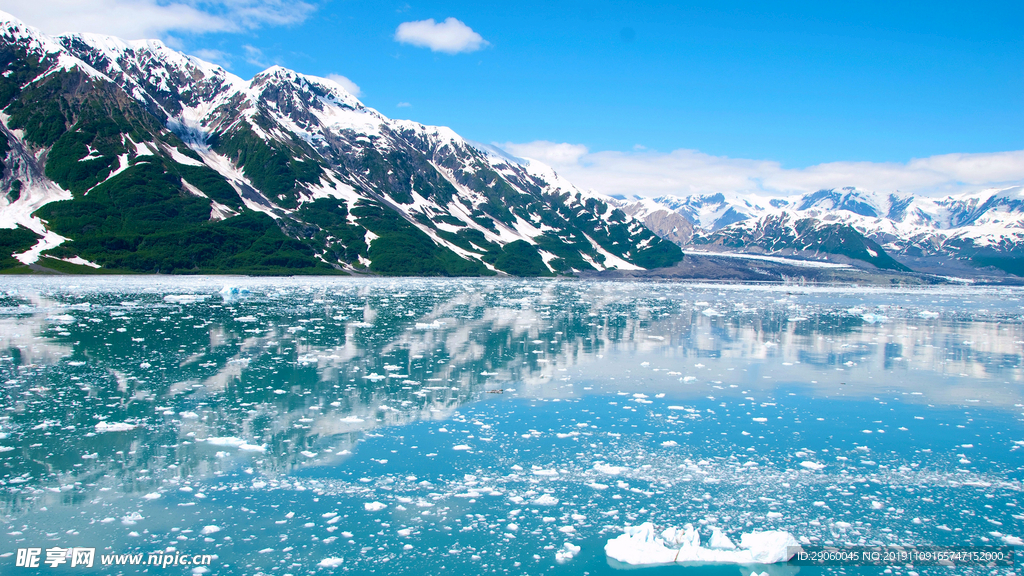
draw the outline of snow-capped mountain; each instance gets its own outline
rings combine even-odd
[[[273,67],[247,80],[152,40],[128,42],[105,36],[79,34],[50,37],[0,12],[0,113],[3,172],[0,189],[0,268],[36,263],[50,268],[89,265],[118,270],[180,272],[326,272],[367,270],[384,274],[490,274],[545,275],[589,270],[650,268],[675,264],[682,252],[600,196],[579,189],[539,162],[518,159],[467,141],[448,128],[390,119],[370,108],[333,81]]]
[[[773,252],[840,254],[885,268],[897,268],[889,259],[919,271],[941,271],[947,262],[965,263],[974,266],[993,266],[1016,275],[1024,271],[1024,186],[1014,186],[1002,189],[989,189],[938,198],[925,198],[899,193],[879,193],[851,188],[820,190],[810,194],[771,198],[736,195],[728,198],[724,195],[679,198],[623,199],[616,202],[626,212],[643,221],[662,236],[684,246],[717,247],[721,249]],[[683,216],[693,225],[693,233],[687,238],[673,237],[673,230],[658,225],[670,214]],[[726,214],[735,221],[721,220]]]

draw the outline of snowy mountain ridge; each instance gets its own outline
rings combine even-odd
[[[812,193],[772,197],[737,194],[678,197],[667,196],[652,199],[636,197],[616,200],[617,205],[631,215],[644,221],[664,237],[671,232],[658,226],[656,222],[667,214],[679,214],[693,224],[693,234],[676,242],[682,246],[715,245],[736,249],[772,250],[763,230],[785,226],[793,238],[829,226],[848,226],[867,239],[876,243],[897,260],[912,267],[921,265],[921,259],[971,260],[980,257],[987,266],[992,258],[1015,260],[1024,253],[1024,186],[1008,186],[931,198],[898,193],[883,193],[852,188],[824,189]],[[803,221],[804,232],[796,233],[794,226]]]
[[[366,106],[336,82],[274,66],[246,81],[218,66],[170,49],[156,40],[127,41],[93,34],[48,36],[0,12],[0,55],[5,66],[0,83],[3,131],[6,142],[0,204],[0,226],[13,231],[3,243],[17,245],[19,262],[33,265],[41,256],[56,260],[93,262],[108,269],[207,271],[226,259],[253,270],[291,268],[394,274],[489,274],[546,275],[613,268],[631,270],[670,265],[682,259],[682,252],[609,203],[607,198],[579,189],[540,162],[513,158],[498,150],[468,142],[449,128],[391,119]],[[208,243],[179,258],[171,246],[195,242],[197,237]],[[246,237],[226,252],[222,249],[224,235]],[[195,227],[194,234],[164,237],[183,226]],[[183,221],[174,224],[153,216],[155,211]],[[32,249],[24,249],[26,229],[34,234]],[[154,203],[136,219],[139,203]]]

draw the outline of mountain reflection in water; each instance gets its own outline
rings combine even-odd
[[[775,465],[781,487],[790,444],[825,435],[856,450],[870,433],[881,449],[926,451],[941,436],[896,436],[908,428],[884,420],[909,409],[961,415],[1017,427],[997,448],[965,436],[961,444],[995,449],[981,463],[962,455],[960,472],[1003,487],[1004,508],[1016,502],[1021,394],[1024,329],[1020,289],[962,287],[906,290],[553,280],[297,279],[96,277],[92,278],[4,278],[0,286],[0,374],[4,383],[0,429],[0,505],[7,531],[18,546],[81,535],[88,525],[119,547],[142,546],[132,510],[155,525],[187,523],[176,512],[210,506],[196,495],[220,489],[235,493],[264,488],[353,496],[368,490],[393,511],[429,497],[451,501],[459,490],[476,497],[457,499],[462,513],[491,491],[519,505],[556,477],[575,478],[575,487],[599,496],[611,482],[590,477],[615,461],[607,446],[580,436],[609,433],[619,451],[685,426],[724,426],[722,432],[672,433],[655,461],[676,476],[643,477],[657,485],[692,481],[697,468],[706,476],[736,475],[714,467],[711,453],[670,454],[672,450],[714,450],[718,457],[743,460],[749,450],[778,454],[757,466]],[[625,500],[590,501],[588,517],[611,510],[607,518],[555,534],[533,533],[547,545],[561,546],[560,538],[588,543],[578,562],[605,569],[599,546],[618,527],[658,508],[666,515],[674,500],[645,488],[651,502],[627,513]],[[354,571],[384,550],[395,573],[432,564],[388,545],[333,553],[333,531],[312,538],[323,549],[289,550],[297,574],[316,570],[320,558],[345,555]],[[575,443],[567,456],[579,469],[519,466],[541,455],[513,444],[548,432],[537,427],[570,417],[575,421],[554,439]],[[378,465],[386,445],[449,433],[444,426],[465,429],[467,441],[418,456],[390,447],[392,465]],[[503,557],[478,570],[570,570],[541,546],[544,560],[506,546]],[[220,571],[246,573],[264,569],[236,537]],[[1020,535],[1020,517],[1002,513],[989,527]],[[84,523],[56,521],[47,510],[80,508]],[[488,538],[501,541],[515,515],[502,514]],[[483,493],[475,477],[480,466],[497,474]],[[805,429],[820,413],[836,422],[827,428]],[[439,477],[454,471],[459,483],[441,491]],[[421,495],[397,496],[405,487],[410,491],[433,474]],[[491,462],[480,465],[481,441],[490,442]],[[145,508],[174,500],[176,507],[159,514]],[[603,426],[624,415],[618,432],[598,428]],[[469,552],[449,562],[471,562]],[[289,525],[275,527],[287,539]]]

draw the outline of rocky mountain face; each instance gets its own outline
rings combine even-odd
[[[625,212],[645,222],[662,237],[693,249],[777,254],[816,259],[839,256],[887,270],[912,270],[942,274],[964,274],[987,268],[1024,276],[1024,187],[1016,186],[1002,189],[991,189],[940,198],[923,198],[898,193],[884,194],[850,188],[821,190],[810,194],[771,198],[736,195],[730,198],[720,195],[680,198],[620,199],[615,202]],[[691,234],[679,233],[687,228],[671,219],[683,217],[693,226]]]
[[[681,250],[602,197],[578,189],[543,164],[510,157],[496,150],[468,142],[449,129],[390,119],[363,104],[333,81],[274,67],[246,81],[216,66],[170,49],[156,41],[125,42],[115,38],[83,34],[49,37],[7,15],[0,13],[0,159],[0,269],[20,270],[27,264],[68,271],[85,269],[144,272],[337,273],[367,271],[382,274],[449,275],[549,275],[608,269],[632,270],[673,265],[682,259]]]

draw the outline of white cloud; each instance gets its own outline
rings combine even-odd
[[[357,84],[345,76],[338,74],[328,74],[327,78],[337,83],[348,92],[354,96],[358,97],[362,95],[361,89]]]
[[[255,66],[262,67],[268,67],[269,65],[266,61],[262,50],[251,45],[246,44],[241,46],[245,53],[245,58],[247,62]]]
[[[164,38],[172,31],[181,33],[238,32],[270,25],[284,25],[303,22],[316,8],[308,2],[279,0],[176,0],[169,1],[145,0],[0,0],[0,10],[7,11],[26,23],[51,34],[70,32],[88,32],[112,35],[127,39]]]
[[[214,49],[199,49],[190,51],[190,54],[201,59],[221,66],[225,68],[229,68],[232,59],[232,55],[223,51]]]
[[[480,50],[489,44],[482,36],[457,19],[450,17],[440,24],[433,19],[418,21],[406,22],[399,25],[394,38],[398,42],[431,49],[432,51],[450,54]]]
[[[714,156],[694,150],[676,150],[669,153],[605,151],[591,152],[584,145],[537,141],[528,143],[495,144],[516,156],[535,159],[549,165],[576,185],[610,195],[618,194],[647,196],[700,194],[737,192],[768,195],[812,192],[820,189],[850,186],[883,192],[899,191],[921,195],[943,195],[971,189],[1024,183],[1024,151],[938,155],[905,162],[831,162],[800,168],[783,168],[779,162]]]

